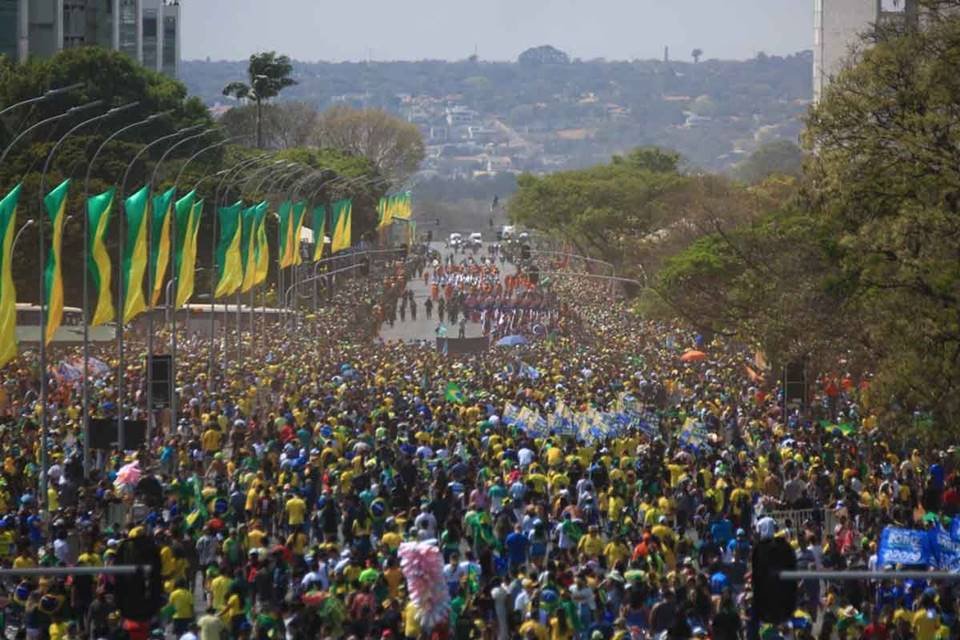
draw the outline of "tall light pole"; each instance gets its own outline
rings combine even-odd
[[[123,452],[125,445],[124,412],[125,388],[125,328],[124,315],[125,299],[124,280],[122,276],[118,278],[118,301],[120,317],[118,323],[118,357],[119,355],[117,394],[118,447]],[[178,137],[201,129],[204,125],[195,125],[186,127],[160,137],[146,144],[136,153],[131,161],[127,166],[122,179],[119,200],[125,205],[128,180],[132,170],[137,161],[152,148],[159,144]],[[126,242],[125,233],[125,210],[120,216],[118,254],[117,263],[122,265]],[[149,217],[142,222],[147,225],[147,241],[149,247]]]
[[[84,83],[73,83],[67,86],[49,90],[39,96],[20,101],[0,110],[0,117],[1,117],[12,111],[21,107],[43,102],[55,97],[83,87]]]
[[[0,156],[0,166],[2,166],[9,153],[17,144],[21,140],[33,131],[46,125],[67,118],[71,117],[86,110],[97,107],[103,104],[103,100],[96,100],[81,105],[72,107],[60,114],[38,121],[20,133],[9,143]]]
[[[61,146],[71,135],[88,124],[104,120],[138,105],[136,101],[109,110],[105,113],[90,118],[79,123],[67,131],[54,145],[47,156],[41,175],[39,199],[41,204],[41,220],[39,224],[39,261],[41,266],[40,281],[40,337],[41,407],[41,483],[40,490],[45,511],[49,509],[49,498],[47,492],[47,471],[48,426],[46,342],[47,309],[45,268],[46,256],[45,237],[43,219],[43,202],[46,192],[46,178],[54,157]]]
[[[90,463],[89,430],[89,326],[90,319],[89,300],[89,274],[88,270],[89,250],[89,214],[83,216],[83,266],[84,264],[82,313],[83,319],[83,366],[82,389],[83,467],[85,477],[89,473]],[[93,168],[100,154],[110,142],[124,133],[138,127],[149,124],[172,112],[167,111],[151,115],[143,119],[125,126],[111,133],[96,150],[88,164],[84,182],[84,204],[88,201],[90,189],[90,181]],[[122,214],[121,208],[118,203],[114,209]],[[109,287],[111,283],[107,282],[100,285]],[[122,318],[118,318],[117,324],[122,323]]]
[[[216,231],[220,205],[221,191],[230,179],[247,168],[271,159],[271,154],[263,154],[241,161],[229,168],[218,183],[215,191],[214,202],[213,230],[211,234],[211,267],[210,304],[210,342],[208,352],[208,385],[212,385],[213,379],[214,346],[215,340],[216,316],[215,310],[218,273],[216,261]],[[226,307],[223,315],[226,317]]]
[[[172,264],[170,285],[173,294],[167,298],[172,301],[172,309],[170,313],[171,333],[171,372],[172,390],[171,413],[171,425],[173,429],[177,428],[178,418],[177,369],[177,354],[178,348],[177,325],[177,303],[179,274],[176,268],[177,236],[178,232],[176,215],[173,215],[171,223],[171,244]],[[174,187],[178,185],[188,165],[205,152],[218,148],[234,141],[251,137],[250,135],[239,135],[226,138],[198,150],[185,161],[178,172],[174,182]],[[196,190],[203,178],[200,179],[194,187],[192,191]],[[196,272],[201,272],[203,268],[197,268]],[[171,305],[168,303],[168,311]]]
[[[147,292],[151,301],[148,319],[146,370],[147,396],[147,433],[146,437],[148,444],[152,441],[154,422],[153,366],[154,356],[154,321],[155,311],[152,301],[157,278],[162,278],[164,274],[156,273],[155,269],[151,267],[153,260],[152,219],[149,223],[147,258],[148,265],[147,274],[148,278]],[[165,150],[156,164],[149,183],[149,191],[153,192],[157,184],[157,179],[164,162],[176,149],[188,143],[203,137],[210,133],[219,130],[219,127],[211,127],[196,134],[180,139]],[[175,215],[171,215],[173,219],[170,224],[170,233],[171,245],[169,249],[171,272],[175,270],[173,260],[176,250],[176,238]],[[171,405],[176,402],[175,393],[175,380],[171,380]]]

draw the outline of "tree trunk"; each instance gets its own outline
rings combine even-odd
[[[258,97],[256,102],[257,104],[256,136],[257,142],[257,149],[263,149],[262,132],[262,103],[260,98]]]

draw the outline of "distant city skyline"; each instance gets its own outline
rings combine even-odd
[[[786,55],[813,47],[813,5],[807,0],[490,0],[483,4],[459,0],[361,0],[357,2],[337,3],[307,0],[181,0],[183,59],[241,60],[256,51],[275,50],[302,61],[465,59],[476,50],[481,60],[512,61],[526,48],[550,43],[577,59],[607,58],[613,60],[662,58],[665,45],[670,48],[670,59],[690,60],[692,49],[703,49],[703,58],[747,59],[762,51],[770,55]]]

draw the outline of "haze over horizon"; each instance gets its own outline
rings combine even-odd
[[[256,0],[182,0],[182,59],[243,60],[255,51],[274,50],[301,61],[380,61],[433,59],[462,60],[476,51],[482,61],[512,61],[527,48],[549,43],[574,57],[618,60],[662,58],[664,46],[669,46],[671,60],[689,60],[692,49],[703,49],[703,59],[748,59],[762,51],[771,55],[785,55],[812,48],[813,4],[802,0],[620,0],[492,0],[481,6],[461,0],[407,0],[402,3],[378,0],[330,5],[312,0],[275,0],[269,4]],[[211,32],[234,35],[229,38],[209,38]]]

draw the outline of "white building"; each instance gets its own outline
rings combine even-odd
[[[181,49],[179,0],[0,0],[0,53],[22,62],[32,57],[49,57],[66,48],[95,45],[123,52],[147,67],[172,77],[178,77]]]
[[[818,102],[830,80],[850,62],[853,49],[859,42],[860,35],[885,20],[905,20],[917,17],[917,0],[814,0],[814,100]]]

